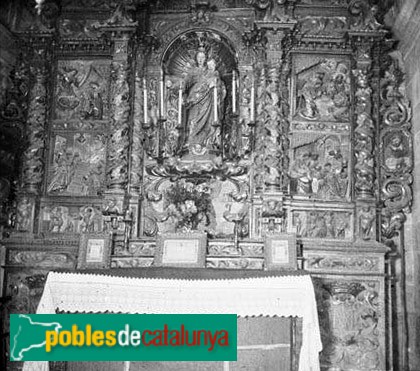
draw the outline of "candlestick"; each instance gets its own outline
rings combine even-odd
[[[148,117],[147,96],[147,91],[146,78],[143,78],[143,108],[144,112],[143,113],[144,123],[147,123],[148,121]]]
[[[214,121],[216,122],[218,121],[218,117],[217,100],[217,89],[216,87],[212,88],[214,89]]]
[[[164,114],[164,78],[163,69],[161,69],[160,89],[160,117],[163,118]]]
[[[181,125],[182,121],[182,84],[180,84],[179,89],[178,106],[178,124]]]
[[[251,115],[251,121],[254,122],[255,120],[255,101],[254,103],[255,96],[254,98],[255,93],[254,82],[252,82],[251,91],[251,99],[250,103]]]
[[[232,88],[232,109],[233,113],[236,113],[236,71],[233,71]]]

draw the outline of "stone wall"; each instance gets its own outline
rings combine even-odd
[[[420,143],[420,66],[419,62],[420,56],[420,2],[415,0],[400,1],[400,8],[395,19],[393,27],[397,39],[401,40],[399,46],[405,68],[407,87],[407,92],[412,104],[412,120],[414,140],[414,162],[413,209],[412,220],[408,220],[405,232],[406,260],[406,284],[409,360],[410,370],[415,371],[420,370],[420,315],[419,311],[420,305],[420,274],[419,270],[420,254]]]

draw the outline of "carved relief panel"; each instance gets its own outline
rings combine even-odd
[[[301,196],[327,200],[349,201],[350,197],[350,169],[349,165],[350,155],[350,150],[349,133],[345,134],[332,134],[324,132],[302,132],[294,131],[291,136],[290,147],[292,159],[289,172],[290,180],[290,191],[297,198]]]
[[[353,217],[353,212],[350,210],[325,209],[321,207],[314,209],[292,209],[289,216],[289,225],[291,226],[291,230],[295,231],[297,236],[306,239],[333,240],[341,240],[352,241],[354,224]]]
[[[104,183],[106,147],[106,135],[103,133],[92,133],[68,131],[66,132],[54,133],[51,140],[52,158],[51,157],[47,181],[47,194],[52,195],[62,195],[69,196],[73,195],[84,196],[97,196],[101,193]]]
[[[62,60],[58,62],[57,71],[57,79],[55,91],[54,114],[54,119],[72,120],[105,120],[109,118],[109,104],[108,99],[109,80],[110,62],[106,60],[87,61],[79,60]]]
[[[293,79],[294,85],[294,96],[292,99],[292,116],[294,121],[301,121],[305,122],[309,121],[344,123],[350,122],[350,72],[349,61],[341,57],[322,56],[312,55],[296,55],[294,59]]]
[[[106,151],[108,123],[110,114],[109,109],[109,86],[110,64],[109,60],[59,60],[57,64],[57,75],[53,108],[53,117],[50,141],[50,152],[46,188],[46,194],[53,196],[97,196],[101,194],[104,186],[105,176]]]
[[[331,276],[327,278],[316,277],[315,282],[318,310],[323,346],[323,350],[320,354],[320,362],[322,370],[340,369],[345,370],[385,370],[384,357],[385,346],[384,285],[382,278],[364,280],[351,278],[345,279],[335,279]]]
[[[59,234],[73,234],[101,232],[104,230],[104,224],[101,207],[100,205],[96,205],[90,204],[81,206],[79,203],[78,205],[61,202],[59,203],[50,203],[46,204],[41,207],[39,230],[44,233]]]
[[[22,270],[18,269],[13,271],[8,271],[6,278],[7,286],[5,289],[5,296],[10,296],[11,300],[2,309],[2,315],[1,328],[2,334],[8,334],[10,327],[10,314],[25,313],[35,313],[44,288],[44,286],[48,271],[47,269],[41,270],[28,269]],[[21,362],[12,362],[7,359],[7,365],[5,365],[5,369],[10,370],[21,370],[23,363]],[[10,346],[10,336],[5,336],[3,342],[4,349],[2,348],[7,356],[9,356]]]
[[[291,180],[289,192],[297,198],[301,197],[305,198],[310,197],[325,200],[350,201],[351,157],[350,135],[351,121],[351,86],[349,61],[346,57],[296,54],[293,59],[291,107],[290,163],[289,174]]]

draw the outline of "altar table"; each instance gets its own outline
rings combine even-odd
[[[92,271],[88,272],[50,272],[46,281],[44,291],[37,310],[39,314],[55,313],[59,311],[70,312],[97,312],[164,314],[236,314],[241,317],[254,316],[296,316],[302,318],[302,344],[299,359],[299,371],[320,371],[318,354],[322,349],[314,290],[310,275],[301,271],[286,273],[277,272],[223,271],[219,275],[217,270],[189,269],[185,270],[149,268],[132,274],[127,270]],[[48,362],[25,362],[24,371],[48,370]]]

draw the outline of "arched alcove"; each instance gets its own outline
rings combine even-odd
[[[228,39],[224,36],[212,30],[206,29],[194,30],[186,32],[176,37],[169,45],[163,54],[162,63],[166,74],[180,76],[195,64],[195,57],[200,47],[203,47],[208,58],[215,59],[219,73],[224,80],[231,76],[232,70],[236,70],[238,65],[235,49]]]
[[[223,137],[229,135],[231,116],[236,110],[237,104],[237,78],[238,64],[234,47],[225,36],[208,29],[200,29],[186,32],[179,35],[172,41],[164,52],[161,64],[166,86],[166,113],[167,127],[175,127],[174,121],[177,122],[179,134],[177,148],[173,154],[199,156],[210,154],[221,155],[223,146]],[[169,149],[166,154],[172,154]],[[201,53],[200,62],[198,57]]]

